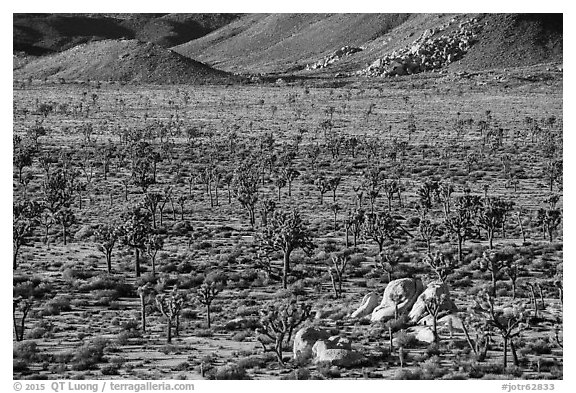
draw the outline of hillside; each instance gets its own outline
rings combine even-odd
[[[65,50],[81,43],[105,39],[137,39],[141,41],[154,43],[166,47],[177,45],[200,37],[227,24],[239,16],[236,14],[13,14],[13,50],[32,55],[40,55]]]
[[[410,18],[409,14],[252,14],[246,15],[203,37],[173,48],[178,53],[228,71],[241,72],[271,72],[302,68],[308,63],[346,45],[359,46],[381,35]]]
[[[563,19],[562,14],[489,14],[483,17],[482,21],[484,25],[478,36],[478,41],[461,61],[454,65],[454,68],[477,70],[504,67],[526,66],[553,61],[563,62]]]
[[[419,67],[424,70],[438,69],[473,70],[530,65],[548,62],[562,62],[562,14],[334,14],[252,14],[246,15],[203,37],[172,48],[177,52],[227,71],[259,73],[286,72],[307,75],[321,75],[332,76],[338,73],[359,73],[365,75],[381,75],[388,64],[396,58],[413,58],[415,47],[424,46],[430,54],[441,54],[443,58],[428,67]],[[459,51],[449,59],[444,49],[447,41]],[[376,61],[382,68],[377,72],[367,71]]]
[[[26,64],[20,68],[14,70],[14,79],[41,79],[48,78],[53,79],[62,78],[70,80],[128,81],[150,83],[220,83],[238,79],[226,73],[216,70],[206,65],[184,57],[152,43],[143,43],[136,40],[103,40],[80,45],[60,53],[41,57]]]

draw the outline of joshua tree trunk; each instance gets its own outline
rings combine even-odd
[[[209,329],[211,326],[211,320],[210,305],[208,305],[210,304],[206,305],[207,315],[207,323]]]
[[[17,258],[20,246],[16,246],[14,247],[13,256],[13,269],[16,270],[18,265],[17,262]]]
[[[146,333],[146,324],[145,305],[145,297],[144,293],[142,293],[140,294],[141,306],[141,316],[142,332]]]
[[[172,341],[172,321],[169,317],[168,319],[167,330],[167,343],[171,343]]]
[[[136,246],[135,248],[135,271],[136,277],[140,277],[140,251]]]
[[[509,343],[514,365],[518,367],[519,366],[519,362],[514,344],[514,343],[513,339],[510,339]]]
[[[496,283],[497,285],[496,273],[493,269],[491,272],[492,288],[491,294],[494,299],[496,296]]]
[[[178,313],[176,316],[175,334],[176,337],[179,337],[180,321],[180,316]]]
[[[111,273],[111,257],[112,250],[108,250],[110,251],[106,251],[106,253],[107,269],[108,273]]]
[[[523,244],[526,243],[526,238],[524,229],[519,213],[517,216],[517,219],[521,234],[523,240]]]
[[[508,336],[504,336],[503,339],[503,367],[506,368],[507,366],[507,358]]]
[[[283,284],[283,288],[286,289],[287,287],[287,281],[288,275],[290,271],[290,267],[289,262],[290,264],[290,258],[291,250],[286,250],[284,251],[283,260],[283,276],[282,280]]]

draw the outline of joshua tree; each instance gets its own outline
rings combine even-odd
[[[505,217],[508,211],[508,203],[500,199],[496,198],[494,199],[488,198],[479,210],[478,219],[478,223],[480,227],[486,230],[488,238],[490,251],[493,249],[493,243],[494,233],[496,229],[502,227],[504,224]]]
[[[431,209],[433,205],[434,196],[439,196],[440,189],[440,185],[437,181],[429,180],[423,183],[417,191],[418,196],[421,207],[425,210]]]
[[[523,310],[514,308],[512,309],[500,309],[496,310],[494,306],[494,298],[486,293],[477,303],[486,320],[487,324],[496,329],[500,334],[503,340],[503,367],[507,368],[507,354],[508,346],[510,346],[512,353],[514,365],[518,367],[518,360],[513,340],[517,336],[519,335],[526,326],[525,317]]]
[[[149,233],[145,242],[145,250],[147,254],[150,258],[152,265],[152,274],[154,278],[156,274],[156,258],[158,251],[162,250],[164,246],[164,238],[157,234]]]
[[[256,169],[253,165],[243,164],[236,172],[233,180],[234,186],[234,191],[237,198],[243,207],[248,211],[250,219],[250,225],[254,228],[255,220],[255,207],[258,200],[258,174]]]
[[[380,194],[380,191],[382,187],[381,181],[382,179],[382,175],[379,168],[374,167],[365,171],[363,175],[364,179],[363,184],[363,188],[365,189],[370,202],[371,209],[371,213],[375,212],[374,211],[374,205],[377,198]]]
[[[167,203],[171,200],[172,200],[172,189],[169,185],[163,189],[158,207],[159,212],[160,216],[160,226],[164,225],[163,224],[163,213]]]
[[[323,202],[323,196],[326,192],[330,190],[330,183],[324,176],[320,176],[313,182],[320,193],[320,203],[322,206]]]
[[[526,282],[525,285],[529,290],[530,292],[530,297],[532,304],[534,312],[534,318],[537,319],[538,317],[539,307],[538,302],[536,296],[535,287],[536,289],[536,284],[530,282]]]
[[[197,294],[199,302],[206,307],[207,315],[207,325],[209,329],[211,325],[211,310],[210,308],[213,301],[216,297],[219,292],[220,292],[220,288],[218,284],[213,281],[203,283],[197,291]]]
[[[286,181],[288,185],[288,196],[291,196],[292,184],[292,183],[300,174],[300,172],[295,169],[290,165],[281,168],[281,175]]]
[[[177,292],[175,287],[169,294],[158,294],[156,297],[156,303],[157,307],[162,314],[166,317],[167,321],[167,342],[170,343],[172,342],[172,327],[173,323],[177,320],[182,309],[184,303],[184,299],[183,295]]]
[[[458,261],[462,263],[462,248],[466,239],[471,238],[474,234],[472,226],[478,209],[481,205],[480,201],[480,197],[468,194],[456,198],[455,207],[455,211],[450,213],[446,211],[444,223],[447,230],[456,237],[458,246]]]
[[[120,236],[118,225],[107,223],[103,224],[99,224],[94,232],[94,239],[96,243],[96,247],[98,251],[102,252],[106,258],[107,270],[109,274],[111,272],[112,252],[115,245]]]
[[[330,276],[333,288],[336,298],[340,298],[342,294],[343,290],[342,291],[343,276],[346,269],[349,257],[342,255],[336,255],[331,257],[333,266],[327,268]]]
[[[185,206],[187,199],[188,199],[186,195],[182,195],[178,197],[176,201],[180,207],[181,222],[182,221],[184,220],[184,216]]]
[[[537,213],[537,225],[542,228],[544,232],[548,234],[549,241],[552,242],[554,233],[560,224],[562,219],[561,212],[559,209],[555,209],[553,208],[549,209],[545,208],[540,208]]]
[[[259,334],[258,339],[262,346],[265,352],[274,352],[279,363],[284,367],[284,362],[282,357],[284,337],[289,342],[294,329],[310,317],[311,309],[311,305],[304,303],[298,302],[294,299],[291,299],[283,304],[271,303],[264,309],[260,313],[260,327],[256,329],[256,333]],[[265,338],[272,340],[274,346],[269,348]]]
[[[268,225],[268,217],[273,213],[276,208],[276,203],[274,200],[270,199],[266,199],[266,200],[261,201],[260,205],[261,223],[264,228]]]
[[[149,282],[137,288],[137,293],[140,298],[141,304],[141,320],[142,332],[146,333],[146,305],[148,301],[148,298],[150,294],[154,293],[153,285]]]
[[[25,321],[32,307],[33,303],[31,299],[26,299],[20,296],[13,299],[13,321],[16,341],[23,341],[24,337],[25,325]],[[19,324],[15,315],[18,310],[21,314],[20,322]]]
[[[447,257],[442,253],[437,251],[433,254],[428,254],[424,257],[423,261],[432,269],[442,283],[446,283],[448,277],[455,269],[456,265],[452,259]]]
[[[59,210],[58,210],[54,216],[56,222],[57,222],[62,226],[62,230],[63,244],[65,245],[67,244],[68,230],[69,227],[77,222],[76,216],[75,215],[71,208],[67,207],[63,207]]]
[[[279,203],[281,200],[281,189],[286,186],[287,182],[286,181],[283,177],[277,176],[274,181],[274,183],[277,188],[277,199]]]
[[[156,219],[156,214],[159,205],[163,198],[161,194],[154,192],[146,192],[144,197],[143,204],[150,213],[152,218],[153,228],[157,228]]]
[[[18,178],[19,182],[22,182],[22,178],[23,168],[32,165],[33,158],[35,153],[35,149],[33,146],[26,143],[21,143],[20,140],[15,138],[13,149],[13,162],[14,166],[18,169]]]
[[[336,176],[328,180],[329,189],[332,191],[333,195],[333,202],[335,205],[336,201],[336,193],[337,189],[341,182],[341,178],[340,176]]]
[[[40,212],[38,216],[38,223],[42,226],[43,230],[43,243],[48,244],[49,229],[55,224],[54,216],[53,213],[46,209],[45,209],[43,205],[40,209]]]
[[[39,205],[36,203],[29,200],[16,200],[13,204],[13,269],[16,269],[18,264],[17,259],[21,246],[26,244],[26,240],[32,233],[37,222],[36,220],[39,212]]]
[[[126,210],[122,215],[122,223],[119,228],[120,234],[120,238],[123,244],[128,246],[134,249],[135,261],[135,269],[136,277],[140,277],[140,252],[146,248],[146,240],[149,234],[152,230],[150,223],[150,213],[140,206],[135,206]]]
[[[330,206],[330,207],[334,215],[333,218],[333,230],[336,231],[337,229],[337,215],[341,208],[338,204],[335,203]]]
[[[152,151],[152,147],[146,142],[142,141],[134,145],[132,151],[130,152],[131,156],[131,175],[132,181],[136,186],[141,188],[143,194],[145,193],[150,185],[155,183],[156,177],[156,165],[158,156]]]
[[[384,181],[383,186],[384,192],[386,195],[388,203],[388,211],[390,212],[392,211],[392,207],[391,205],[393,197],[400,192],[400,189],[399,184],[397,180],[386,180],[388,181]]]
[[[381,212],[379,213],[368,213],[364,222],[363,229],[363,233],[365,237],[373,240],[378,244],[379,252],[382,252],[384,243],[387,240],[393,241],[398,238],[403,234],[407,234],[411,236],[406,230],[402,228],[398,221],[388,212]]]
[[[514,260],[507,263],[503,270],[506,276],[510,279],[510,283],[512,288],[512,299],[516,299],[517,280],[519,271],[518,260]]]
[[[400,259],[399,255],[391,250],[386,250],[379,253],[379,259],[377,260],[378,266],[381,270],[387,273],[388,278],[388,282],[392,282],[392,274],[396,268],[399,263]]]
[[[437,322],[440,312],[442,309],[442,304],[444,303],[446,296],[445,294],[440,294],[442,295],[429,297],[425,299],[425,308],[428,313],[432,318],[432,329],[434,338],[434,342],[439,342],[439,336],[437,330]]]
[[[295,209],[290,212],[284,212],[275,210],[268,224],[263,230],[261,237],[264,243],[269,249],[283,252],[283,287],[287,289],[287,278],[290,271],[290,256],[293,251],[299,248],[309,254],[315,246],[312,241],[311,233],[306,224],[302,219],[299,212]]]
[[[562,186],[563,170],[563,160],[552,160],[547,163],[545,170],[545,174],[549,184],[549,189],[552,193],[554,183],[558,183],[560,187]]]
[[[50,174],[44,181],[42,185],[42,201],[44,205],[52,214],[56,214],[60,209],[70,207],[73,200],[74,194],[77,190],[77,179],[78,173],[70,170],[59,168]]]
[[[484,361],[491,341],[492,328],[481,315],[476,312],[477,310],[468,309],[470,310],[457,313],[462,322],[462,328],[469,346],[476,356],[478,361]],[[471,336],[469,328],[473,328],[475,334],[473,339]]]
[[[420,220],[418,229],[421,239],[426,242],[427,249],[427,253],[430,254],[431,252],[431,242],[434,237],[441,234],[440,225],[431,221],[431,220],[423,216],[422,216]]]
[[[491,295],[494,299],[496,296],[496,287],[497,281],[499,277],[500,272],[513,263],[513,259],[514,253],[506,250],[507,251],[489,252],[484,251],[480,266],[481,270],[487,270],[491,273],[492,285],[491,291]]]
[[[354,243],[354,247],[357,247],[357,240],[361,233],[366,217],[363,209],[359,208],[353,210],[349,210],[345,223],[346,227],[346,247],[348,247],[348,233],[352,231]]]
[[[454,187],[451,184],[447,183],[441,183],[439,186],[439,197],[441,201],[444,208],[444,212],[446,216],[447,215],[451,212],[450,206],[451,208],[451,196],[454,191]]]

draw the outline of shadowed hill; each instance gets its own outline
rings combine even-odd
[[[229,74],[214,69],[206,65],[184,57],[167,49],[151,43],[143,43],[136,40],[103,40],[80,45],[63,52],[39,58],[14,71],[14,79],[27,79],[62,78],[69,80],[125,81],[151,83],[223,83],[239,79]]]
[[[200,37],[223,26],[238,17],[238,14],[13,14],[13,42],[14,50],[33,55],[40,55],[65,50],[79,44],[102,39],[138,39],[142,41],[155,43],[165,47],[177,45]]]
[[[478,41],[461,61],[454,64],[454,68],[477,70],[505,67],[527,66],[546,62],[563,60],[563,19],[562,14],[489,14],[482,17],[481,21],[484,25],[478,36]]]

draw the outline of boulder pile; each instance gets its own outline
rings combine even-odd
[[[374,291],[364,296],[359,307],[349,317],[353,319],[361,319],[370,316],[371,322],[386,321],[394,318],[397,313],[399,317],[404,314],[407,315],[411,323],[419,323],[428,315],[425,304],[427,299],[431,298],[444,299],[440,305],[441,309],[445,313],[451,314],[456,312],[457,308],[451,299],[448,287],[443,283],[436,281],[430,282],[425,289],[421,280],[417,278],[403,278],[389,282],[385,289],[380,303],[378,306],[378,296]]]
[[[358,71],[358,75],[371,76],[399,76],[440,69],[451,63],[461,59],[475,42],[480,26],[476,17],[462,22],[448,33],[442,33],[456,22],[455,18],[440,27],[426,30],[422,35],[411,44],[399,50],[393,52],[377,60],[365,69]]]
[[[419,296],[423,291],[423,285],[421,279],[403,278],[401,279],[393,280],[386,286],[381,304],[372,310],[371,317],[371,322],[384,321],[394,318],[395,314],[401,315],[409,312]]]
[[[364,356],[352,348],[352,344],[350,340],[344,337],[337,335],[332,335],[333,332],[312,326],[308,326],[299,330],[296,334],[294,339],[293,350],[294,359],[299,362],[305,362],[311,359],[314,363],[323,362],[327,362],[333,365],[345,367],[349,367],[362,362]]]
[[[312,70],[325,68],[329,66],[343,57],[351,55],[360,51],[362,51],[362,48],[355,47],[349,46],[342,47],[342,48],[312,64],[306,65],[306,70]]]

